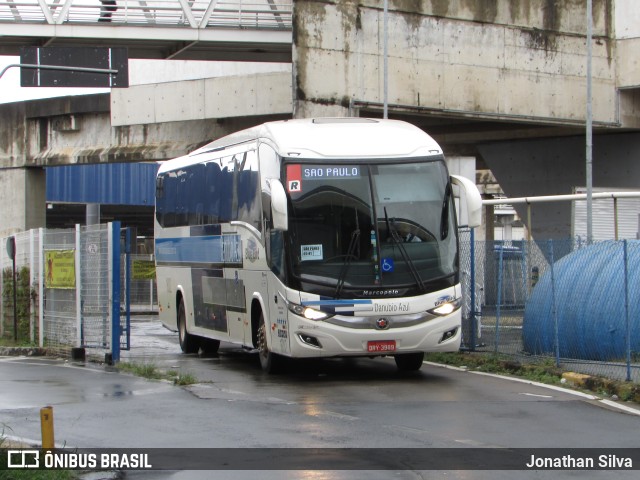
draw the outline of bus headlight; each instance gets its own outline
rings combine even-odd
[[[300,305],[295,304],[291,302],[287,302],[287,306],[290,311],[295,314],[310,320],[318,321],[323,320],[332,316],[330,314],[308,307]]]
[[[444,316],[449,315],[457,310],[461,308],[462,301],[461,297],[457,299],[452,299],[444,303],[433,309],[429,310],[429,314],[430,313],[440,316]]]

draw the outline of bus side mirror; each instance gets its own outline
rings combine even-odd
[[[455,175],[451,175],[451,182],[456,185],[457,185],[465,192],[466,204],[468,215],[468,227],[474,228],[481,225],[482,203],[482,198],[475,184],[470,180],[465,177]]]
[[[280,181],[276,179],[272,179],[270,182],[271,190],[271,205],[273,225],[274,229],[278,231],[288,231],[288,226],[287,201],[287,196],[284,187]]]

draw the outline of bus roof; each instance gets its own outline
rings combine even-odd
[[[268,139],[282,157],[294,157],[304,159],[392,158],[401,158],[442,154],[442,149],[429,135],[417,127],[406,122],[395,120],[346,117],[347,118],[323,118],[297,119],[269,122],[222,137],[202,147],[185,157],[181,157],[178,163],[183,166],[205,160],[205,153],[215,151],[257,139]],[[172,169],[171,165],[164,164],[160,171]]]

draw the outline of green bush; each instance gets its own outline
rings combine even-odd
[[[32,301],[37,297],[37,291],[30,284],[30,269],[27,267],[22,267],[16,270],[17,298],[17,303],[18,333],[18,340],[22,342],[28,342],[30,338],[30,327],[31,305]],[[10,338],[14,338],[14,288],[12,268],[5,268],[3,272],[2,295],[3,295],[4,323],[3,328],[5,337]]]

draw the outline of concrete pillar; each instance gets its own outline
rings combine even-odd
[[[0,179],[0,236],[5,236],[17,232],[45,226],[46,220],[46,175],[43,168],[11,168],[1,170]]]
[[[93,225],[100,224],[100,204],[94,203],[90,203],[86,205],[86,220],[85,225]]]
[[[298,100],[294,102],[294,107],[293,118],[308,118],[331,117],[337,117],[341,118],[351,116],[348,108],[340,105],[328,103],[324,104],[316,103],[308,101]]]

